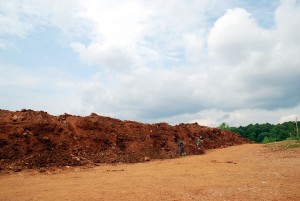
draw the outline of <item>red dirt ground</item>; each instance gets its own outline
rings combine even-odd
[[[94,113],[87,117],[75,116],[67,114],[56,116],[51,115],[43,111],[24,110],[14,112],[6,110],[0,110],[0,172],[11,171],[19,172],[23,169],[29,169],[68,166],[76,166],[99,163],[114,163],[119,162],[130,163],[141,162],[152,159],[165,159],[178,157],[177,150],[177,143],[180,138],[184,142],[183,151],[189,155],[193,155],[200,154],[202,150],[198,150],[195,145],[197,137],[201,136],[205,137],[201,145],[202,149],[210,149],[219,148],[251,142],[234,133],[213,128],[201,126],[196,123],[190,124],[181,124],[173,126],[166,123],[151,124],[147,124],[131,121],[123,121],[116,119],[100,116]]]
[[[291,142],[279,142],[267,145],[257,144],[246,144],[219,149],[208,150],[205,155],[198,155],[183,157],[175,159],[156,160],[145,163],[125,164],[100,164],[96,167],[90,168],[85,166],[73,167],[54,167],[41,173],[36,170],[25,170],[21,172],[6,174],[0,174],[0,201],[31,201],[36,200],[51,201],[55,200],[72,201],[141,201],[186,201],[190,200],[197,201],[251,201],[255,200],[272,201],[300,201],[300,168],[300,148],[278,149],[272,148],[289,145]]]

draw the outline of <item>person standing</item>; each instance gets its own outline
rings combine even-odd
[[[183,141],[179,140],[178,143],[178,154],[181,155],[183,145]]]
[[[198,137],[196,142],[196,146],[198,150],[199,149],[201,144],[201,141],[199,137]]]
[[[198,154],[202,154],[201,155],[205,153],[205,151],[204,147],[202,143],[203,143],[204,138],[205,137],[201,136],[197,138],[196,145],[197,150]]]

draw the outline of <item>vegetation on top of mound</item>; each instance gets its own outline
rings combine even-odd
[[[225,123],[222,123],[218,128],[222,130],[226,130],[234,132],[250,140],[260,143],[270,143],[278,141],[282,141],[287,139],[294,140],[299,140],[297,136],[297,129],[295,123],[296,122],[288,121],[290,122],[285,122],[281,124],[278,124],[274,125],[269,123],[261,124],[250,124],[246,126],[232,127]],[[298,121],[298,125],[300,125],[300,122]]]

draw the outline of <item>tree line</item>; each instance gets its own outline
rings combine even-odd
[[[288,139],[299,139],[299,136],[297,134],[297,130],[295,122],[289,121],[290,122],[285,122],[281,124],[278,124],[274,125],[269,123],[261,124],[255,123],[257,124],[250,124],[246,126],[232,127],[225,123],[223,123],[217,127],[219,128],[219,129],[232,131],[246,138],[259,143],[266,143],[285,140]],[[299,126],[299,121],[297,123]]]

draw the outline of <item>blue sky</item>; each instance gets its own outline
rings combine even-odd
[[[190,0],[186,1],[176,0],[157,1],[135,0],[84,0],[30,0],[26,1],[16,0],[0,0],[0,109],[18,110],[29,108],[36,110],[43,110],[55,115],[66,113],[84,116],[94,112],[100,115],[149,123],[166,122],[173,124],[184,122],[197,122],[202,125],[216,126],[223,122],[234,126],[268,122],[277,123],[295,119],[300,113],[300,59],[298,55],[300,51],[300,2],[296,0],[269,1],[235,0],[222,1],[212,0]]]

